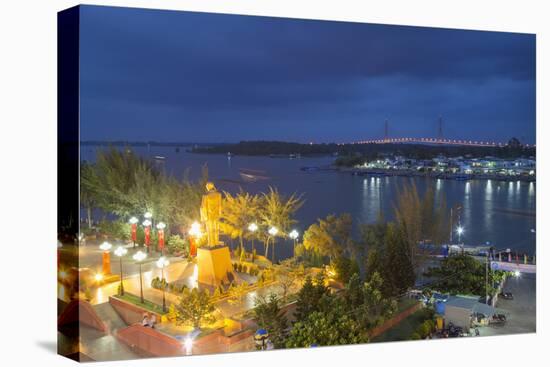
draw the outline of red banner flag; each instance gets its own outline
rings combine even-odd
[[[133,223],[135,224],[131,224],[131,237],[133,242],[135,243],[137,239],[137,224]]]
[[[197,254],[196,239],[192,236],[189,237],[190,247],[190,256],[195,257]]]
[[[144,228],[145,238],[145,245],[148,247],[150,244],[150,228],[151,227],[147,226]]]
[[[164,248],[164,231],[163,229],[159,229],[158,232],[158,250],[162,252]]]

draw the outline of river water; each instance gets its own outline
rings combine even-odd
[[[325,156],[299,159],[235,156],[196,154],[186,152],[184,148],[177,152],[174,147],[135,147],[133,151],[145,157],[164,156],[166,160],[156,163],[169,174],[182,177],[185,170],[189,169],[189,177],[194,180],[201,176],[201,167],[207,163],[210,178],[221,191],[237,192],[241,188],[252,193],[265,192],[271,185],[286,195],[294,193],[301,194],[306,204],[297,212],[296,219],[300,222],[295,226],[301,233],[318,218],[331,214],[350,213],[356,223],[369,223],[375,221],[381,210],[389,220],[393,217],[392,209],[398,188],[408,181],[414,182],[421,193],[429,184],[433,185],[439,197],[447,201],[447,207],[462,205],[461,222],[464,229],[462,242],[474,246],[489,244],[498,249],[507,248],[536,255],[535,227],[536,183],[487,180],[455,181],[420,177],[377,177],[353,176],[348,172],[326,171],[305,172],[299,169],[305,166],[324,166],[330,164],[334,158]],[[240,169],[260,171],[264,179],[253,182],[245,182],[240,174]],[[288,242],[278,243],[276,257],[282,259],[292,254],[292,244]],[[81,159],[93,161],[98,147],[92,146],[81,146]]]

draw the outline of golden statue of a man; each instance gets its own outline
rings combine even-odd
[[[213,183],[207,181],[206,187],[207,193],[202,196],[202,201],[200,211],[201,221],[205,223],[207,235],[207,246],[216,246],[220,244],[219,239],[219,220],[221,216],[222,204],[222,197],[221,193],[217,191]]]

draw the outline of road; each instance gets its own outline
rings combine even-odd
[[[480,328],[480,335],[484,336],[517,334],[526,333],[534,333],[536,330],[536,274],[521,274],[520,278],[509,277],[506,282],[504,289],[505,292],[512,292],[514,296],[513,300],[498,299],[496,307],[500,310],[504,311],[507,317],[507,321],[505,325],[501,326],[492,326]]]

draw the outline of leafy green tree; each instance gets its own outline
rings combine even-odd
[[[306,250],[310,250],[332,259],[341,256],[346,252],[349,257],[353,252],[352,229],[352,219],[350,214],[345,213],[339,216],[329,215],[324,219],[318,219],[318,223],[312,224],[305,232],[303,238],[303,244]]]
[[[387,226],[386,243],[383,260],[384,267],[381,272],[382,276],[383,274],[386,295],[397,295],[403,292],[407,289],[413,286],[416,278],[412,263],[408,253],[408,248],[403,236],[401,236],[396,225],[392,223]]]
[[[214,315],[215,308],[207,291],[201,291],[196,288],[191,289],[185,288],[179,298],[178,303],[171,305],[169,317],[173,318],[177,325],[187,324],[199,329],[203,323],[209,324],[215,322],[216,319]]]
[[[434,282],[432,288],[443,293],[460,294],[485,295],[486,278],[485,277],[485,264],[468,255],[459,254],[450,256],[445,259],[441,262],[439,267],[432,267],[423,275],[434,278]],[[493,292],[493,286],[494,282],[501,279],[501,272],[489,270],[488,288],[490,292]]]
[[[385,296],[383,291],[384,285],[384,281],[378,273],[374,273],[368,282],[363,283],[357,274],[352,276],[344,289],[342,297],[347,308],[356,321],[360,323],[367,331],[381,324],[395,313],[397,309],[397,304],[395,300]]]
[[[171,254],[182,253],[184,257],[185,255],[186,257],[189,253],[189,242],[185,240],[180,236],[176,234],[174,234],[169,236],[166,242],[167,249]]]
[[[336,279],[340,281],[345,284],[348,282],[353,275],[359,274],[359,267],[355,259],[350,259],[346,257],[342,256],[338,256],[331,261],[331,266],[334,270],[336,275],[335,274]]]
[[[288,326],[288,322],[286,317],[280,306],[280,301],[275,294],[271,293],[268,299],[264,297],[258,297],[256,300],[256,304],[254,310],[255,319],[259,327],[267,330],[269,334],[269,338],[272,342],[275,348],[283,348],[285,344],[285,340]]]
[[[326,304],[328,298],[331,298],[330,292],[324,281],[324,277],[320,274],[316,278],[314,282],[310,276],[307,276],[302,287],[298,293],[297,304],[295,313],[295,317],[297,321],[304,320],[310,313],[317,311],[321,311]]]
[[[366,332],[359,323],[345,313],[342,309],[338,307],[327,313],[315,311],[310,314],[303,320],[295,323],[286,341],[286,346],[290,348],[297,347],[309,347],[313,345],[327,346],[332,345],[347,345],[352,344],[365,343],[369,341],[368,336]]]

